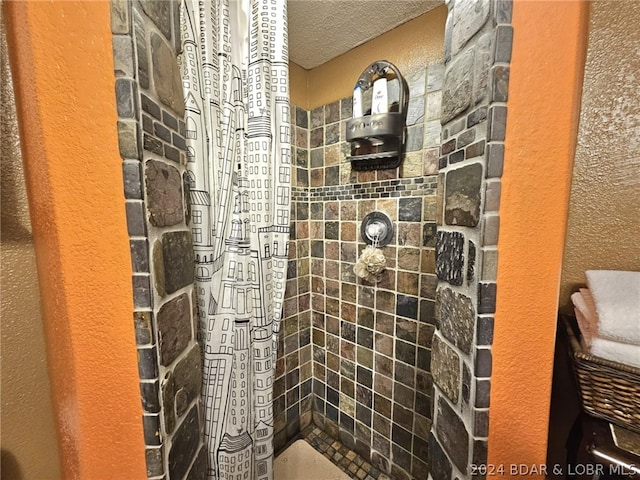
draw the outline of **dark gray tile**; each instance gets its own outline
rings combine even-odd
[[[148,311],[143,311],[139,312],[134,312],[134,324],[136,339],[136,343],[139,345],[147,345],[155,343],[155,339],[152,321],[152,313]]]
[[[400,361],[412,366],[416,366],[416,348],[414,344],[409,343],[398,340],[396,340],[395,345],[395,357],[396,361]]]
[[[495,312],[496,300],[496,293],[497,285],[494,283],[480,283],[478,286],[479,291],[478,294],[479,299],[478,306],[478,313],[482,314],[493,313]]]
[[[510,0],[495,0],[494,13],[495,20],[497,24],[507,24],[511,23],[513,6],[513,2]]]
[[[162,120],[164,124],[165,125],[175,131],[179,131],[179,125],[177,120],[175,116],[174,116],[170,113],[166,111],[162,111]]]
[[[308,111],[300,107],[296,106],[295,108],[296,114],[296,126],[299,127],[304,128],[308,128],[308,119],[309,115]]]
[[[510,70],[508,66],[493,66],[490,72],[492,102],[506,102],[508,99],[508,90]]]
[[[413,319],[417,319],[418,307],[418,301],[417,297],[408,296],[399,294],[397,297],[396,311],[396,315]]]
[[[200,443],[200,426],[199,421],[198,408],[194,406],[185,418],[174,435],[171,442],[171,446],[168,458],[168,466],[170,478],[183,478],[190,466],[198,450]]]
[[[142,199],[141,178],[141,164],[137,161],[125,161],[123,164],[124,191],[126,199]]]
[[[120,78],[121,79],[116,79],[115,85],[116,101],[118,116],[122,118],[135,118],[136,109],[137,86],[133,80]]]
[[[148,160],[145,165],[145,178],[146,204],[149,215],[149,220],[152,225],[159,227],[163,227],[175,225],[183,221],[184,217],[184,197],[182,189],[183,180],[179,171],[175,168],[164,162],[152,160]]]
[[[135,54],[136,52],[137,76],[140,87],[147,89],[149,88],[150,68],[150,63],[148,53],[146,29],[143,17],[135,8],[133,14],[134,24],[134,34],[136,45]]]
[[[503,106],[494,106],[489,109],[488,118],[487,141],[504,141],[506,130],[507,112],[507,108]]]
[[[171,364],[185,349],[191,340],[192,309],[188,295],[184,293],[162,305],[157,314],[157,322],[158,334],[161,341],[159,342],[160,360],[162,365],[167,366]]]
[[[161,444],[161,436],[160,415],[156,414],[144,414],[143,417],[143,429],[145,444],[148,446],[155,446]]]
[[[141,154],[140,135],[137,122],[130,120],[119,120],[117,121],[119,153],[123,159],[141,159]]]
[[[494,321],[493,316],[486,316],[482,315],[478,317],[477,331],[476,335],[477,341],[477,345],[482,346],[491,346],[493,341]]]
[[[162,475],[164,472],[164,463],[163,446],[157,447],[150,447],[145,449],[145,454],[146,472],[149,477],[154,477]]]
[[[130,246],[132,265],[132,270],[136,273],[149,273],[149,264],[148,245],[146,239],[142,239],[138,240],[130,240]]]
[[[471,391],[471,384],[472,380],[471,371],[466,362],[463,361],[463,366],[462,383],[461,387],[462,405],[465,409],[468,404],[469,406]]]
[[[462,419],[449,405],[446,400],[441,397],[438,402],[438,420],[436,423],[436,433],[444,448],[453,462],[462,472],[466,472],[469,452],[469,434]]]
[[[164,147],[162,141],[148,134],[143,134],[143,149],[156,154],[160,156],[164,156]]]
[[[487,170],[486,174],[487,178],[497,178],[501,177],[503,172],[504,150],[504,144],[500,143],[488,143],[487,146]]]
[[[133,288],[134,304],[135,308],[151,308],[151,292],[150,279],[148,275],[133,275],[132,280]]]
[[[480,408],[488,408],[490,404],[490,380],[486,379],[476,379],[476,394],[475,407]]]
[[[487,106],[482,106],[475,110],[470,113],[467,117],[467,128],[470,128],[487,119]]]
[[[339,142],[340,138],[340,123],[335,123],[337,124],[326,125],[325,130],[324,145],[329,145],[334,144]]]
[[[408,198],[401,198],[399,201],[399,221],[405,221],[418,222],[422,220],[422,197],[410,197]]]
[[[320,106],[315,108],[311,110],[310,115],[310,128],[316,128],[325,125],[324,112],[324,107]]]
[[[475,244],[471,240],[468,243],[468,250],[467,271],[466,275],[467,279],[467,283],[469,286],[474,279],[475,277],[476,248]]]
[[[340,110],[340,115],[341,119],[348,119],[352,118],[353,113],[352,104],[352,97],[349,97],[341,99],[340,103],[341,105]]]
[[[433,433],[429,436],[429,456],[431,468],[430,471],[433,480],[451,480],[452,466],[449,459]]]
[[[141,102],[141,106],[144,112],[146,112],[158,120],[162,120],[162,115],[161,110],[158,104],[152,99],[148,96],[143,93],[142,92],[140,96]]]
[[[141,379],[156,379],[158,376],[158,367],[157,352],[155,346],[150,348],[138,348],[138,366],[139,374]]]
[[[478,348],[476,351],[475,362],[475,375],[478,377],[490,377],[492,372],[492,355],[490,349],[482,348],[483,349]]]
[[[457,148],[459,149],[464,147],[470,144],[475,140],[476,136],[476,129],[469,129],[459,135],[457,139]]]
[[[161,241],[162,259],[157,258],[154,251],[154,270],[156,274],[156,279],[159,290],[163,290],[168,294],[175,292],[180,289],[193,283],[195,278],[193,266],[194,262],[194,254],[190,234],[185,231],[178,231],[164,234]]]
[[[159,382],[156,378],[156,380],[149,382],[141,382],[140,385],[142,404],[144,412],[153,413],[160,413],[159,390]]]
[[[449,156],[448,160],[449,164],[455,164],[461,162],[465,160],[465,151],[463,150],[459,150],[449,155]]]
[[[477,437],[487,437],[489,429],[489,416],[487,410],[474,410],[474,430],[473,434]]]
[[[340,115],[341,109],[340,102],[339,100],[324,106],[324,124],[328,124],[340,121]]]

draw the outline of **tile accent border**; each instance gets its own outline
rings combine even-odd
[[[450,0],[445,35],[445,67],[442,107],[442,142],[440,148],[438,184],[439,205],[437,215],[436,266],[438,285],[436,300],[437,331],[434,337],[432,364],[434,387],[434,421],[429,442],[430,471],[433,480],[472,478],[471,465],[486,464],[492,365],[493,319],[497,294],[496,273],[500,199],[507,111],[509,68],[513,30],[511,26],[512,0]]]
[[[113,36],[115,91],[118,116],[119,147],[122,160],[126,215],[131,251],[134,310],[132,314],[137,342],[147,475],[151,479],[206,479],[207,458],[201,429],[202,407],[200,397],[202,370],[200,348],[196,340],[193,251],[187,223],[190,214],[187,201],[185,126],[183,98],[176,60],[179,50],[179,1],[156,1],[111,0],[111,24]]]

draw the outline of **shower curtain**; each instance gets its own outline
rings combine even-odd
[[[286,0],[182,0],[181,33],[183,52],[179,58],[185,95],[189,221],[193,239],[196,277],[196,302],[200,339],[203,349],[203,384],[204,432],[209,456],[208,479],[272,480],[273,446],[273,416],[272,393],[277,339],[285,289],[289,231],[290,193],[290,119],[286,17]]]

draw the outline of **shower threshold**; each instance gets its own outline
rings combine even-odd
[[[380,471],[354,452],[316,426],[312,426],[301,432],[301,438],[290,445],[274,460],[274,480],[280,480],[389,480],[388,476]]]

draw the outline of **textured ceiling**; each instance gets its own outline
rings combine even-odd
[[[288,7],[289,56],[291,61],[306,69],[314,68],[365,42],[378,36],[444,3],[442,0],[289,0]]]

